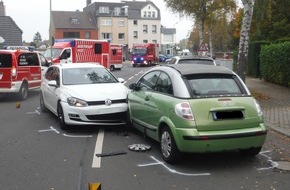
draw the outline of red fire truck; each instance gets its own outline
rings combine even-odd
[[[47,59],[53,64],[62,63],[78,63],[87,62],[98,63],[102,65],[111,70],[118,68],[118,69],[122,68],[122,58],[123,54],[122,49],[117,49],[118,45],[110,44],[109,42],[102,40],[78,39],[56,39],[52,48],[47,49],[44,54]]]
[[[152,43],[146,43],[142,44],[133,44],[132,51],[131,62],[134,68],[137,65],[151,65],[156,64],[159,60],[159,49],[158,44]]]

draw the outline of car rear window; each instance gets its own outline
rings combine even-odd
[[[227,76],[219,75],[221,76],[216,75],[218,76],[207,76],[195,78],[192,78],[188,79],[188,82],[193,95],[196,96],[220,96],[225,95],[223,96],[241,95],[246,94],[246,91],[237,79],[233,76]]]
[[[12,67],[12,54],[0,54],[0,68],[7,68]]]
[[[40,65],[37,53],[22,53],[18,58],[18,66],[40,66]]]
[[[211,60],[201,60],[203,59],[197,60],[190,60],[184,59],[186,60],[179,60],[178,64],[201,64],[210,65],[214,65],[214,62]]]

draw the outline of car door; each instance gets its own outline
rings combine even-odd
[[[51,110],[52,112],[57,113],[57,108],[58,94],[57,96],[59,89],[59,78],[60,80],[59,72],[59,68],[55,67],[50,67],[45,74],[43,81],[42,87],[44,100],[47,107],[47,108]],[[50,86],[47,84],[51,81],[57,81],[57,86]]]
[[[160,71],[153,71],[144,75],[137,83],[137,89],[133,91],[132,92],[129,96],[129,97],[131,116],[134,122],[143,127],[146,127],[148,124],[148,111],[151,110],[150,105],[148,102],[149,101],[153,91],[156,87],[156,83],[160,74]]]

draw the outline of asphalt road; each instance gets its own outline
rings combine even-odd
[[[289,139],[273,131],[269,131],[266,143],[261,153],[254,158],[245,158],[236,153],[210,154],[187,154],[183,156],[183,161],[179,164],[174,166],[164,163],[161,157],[158,144],[136,131],[126,131],[125,126],[111,127],[91,127],[79,126],[67,131],[62,131],[55,116],[50,113],[42,113],[39,108],[39,91],[30,92],[28,100],[20,102],[21,107],[17,108],[17,99],[12,96],[0,96],[0,190],[88,190],[88,183],[101,183],[102,190],[148,190],[152,189],[165,190],[171,189],[176,190],[182,190],[201,189],[205,190],[220,189],[232,189],[262,190],[269,189],[282,190],[290,189],[290,172],[276,167],[281,161],[290,163],[290,143]],[[116,76],[124,78],[127,85],[137,80],[147,67],[133,68],[128,64],[120,71],[113,71]],[[128,150],[128,146],[134,144],[143,144],[151,146],[150,150],[137,152]],[[95,155],[100,153],[102,158]]]

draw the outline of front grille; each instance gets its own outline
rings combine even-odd
[[[105,100],[101,100],[103,101],[93,101],[87,102],[89,106],[100,105],[105,105]],[[126,103],[126,99],[121,99],[117,100],[111,100],[112,104],[125,103]]]
[[[95,122],[110,123],[115,123],[124,122],[126,119],[126,114],[127,116],[126,112],[121,112],[117,113],[106,114],[94,115],[86,115],[86,117],[90,120]]]

